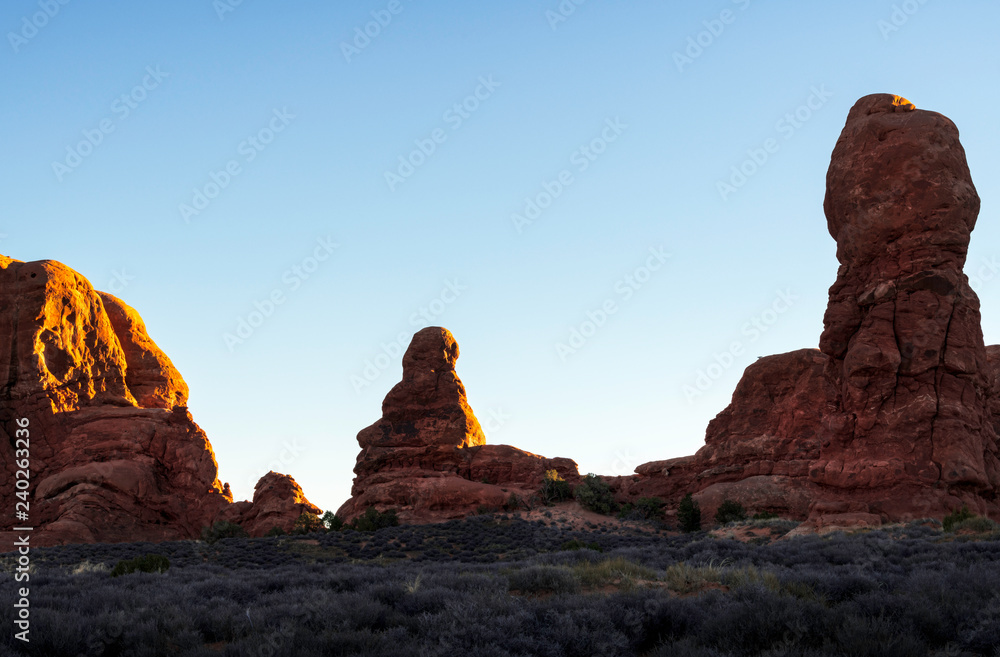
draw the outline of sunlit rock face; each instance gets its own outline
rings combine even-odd
[[[507,502],[512,493],[526,499],[538,491],[547,470],[555,469],[571,481],[579,477],[576,464],[568,459],[548,459],[505,445],[485,445],[486,437],[467,400],[466,391],[454,368],[460,351],[454,337],[446,328],[428,327],[416,333],[404,355],[402,380],[392,388],[383,401],[381,419],[358,434],[361,451],[357,459],[351,499],[342,506],[337,515],[348,520],[360,515],[369,507],[396,509],[404,521],[425,522],[468,516],[482,506],[498,508]]]
[[[705,446],[695,456],[639,466],[639,478],[619,482],[620,495],[697,493],[711,512],[724,497],[744,500],[748,505],[830,524],[829,518],[876,517],[893,520],[942,515],[964,503],[982,513],[997,513],[996,494],[1000,479],[997,444],[999,397],[997,370],[999,347],[984,347],[978,300],[963,272],[970,236],[977,219],[980,203],[954,123],[938,113],[920,110],[900,96],[880,94],[862,97],[851,110],[831,157],[824,206],[829,231],[837,243],[838,275],[831,289],[819,347],[763,358],[747,368],[730,404],[708,427]]]
[[[30,466],[28,523],[6,514],[2,528],[31,525],[33,546],[75,542],[155,541],[195,537],[231,504],[231,495],[217,479],[217,463],[210,442],[186,409],[188,387],[174,366],[148,335],[144,324],[136,311],[114,296],[96,292],[85,277],[56,261],[21,262],[0,255],[0,399],[0,466],[5,472],[0,491],[7,507],[14,510],[18,462],[27,456]],[[306,506],[300,504],[275,522],[289,525]],[[26,445],[16,441],[27,433],[27,452],[17,452]]]

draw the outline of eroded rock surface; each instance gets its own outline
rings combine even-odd
[[[8,508],[14,509],[18,451],[18,419],[28,422],[30,477],[28,522],[18,522],[8,513],[1,528],[9,532],[14,526],[33,526],[32,546],[77,542],[159,541],[195,537],[233,502],[230,492],[217,480],[217,462],[208,439],[185,407],[189,389],[167,356],[152,342],[138,313],[115,297],[96,292],[83,276],[56,261],[21,262],[0,255],[0,397],[0,467],[4,472],[0,493]],[[309,503],[287,510],[289,517]]]
[[[580,477],[575,463],[568,459],[547,459],[506,445],[486,445],[482,429],[467,401],[465,388],[454,369],[460,351],[453,335],[442,327],[428,327],[415,334],[403,357],[403,379],[384,397],[382,418],[359,433],[357,439],[362,449],[357,460],[351,499],[342,506],[337,514],[348,521],[371,507],[397,509],[403,521],[424,522],[463,517],[482,507],[501,508],[513,493],[524,499],[538,491],[547,470],[555,469],[570,480]]]
[[[840,268],[830,294],[819,350],[803,350],[764,358],[747,368],[730,405],[709,424],[705,445],[695,456],[639,466],[637,477],[617,483],[621,496],[656,493],[671,496],[694,491],[709,514],[726,496],[756,508],[810,519],[817,527],[842,525],[854,517],[870,525],[874,516],[890,521],[942,515],[964,503],[981,513],[997,513],[996,494],[1000,481],[997,441],[1000,383],[997,375],[1000,347],[984,347],[978,300],[962,270],[980,204],[954,123],[938,113],[920,110],[899,96],[879,94],[861,98],[852,109],[831,157],[824,205],[829,231],[836,241]]]

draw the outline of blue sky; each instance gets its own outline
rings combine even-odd
[[[22,260],[57,259],[136,308],[191,387],[190,410],[208,434],[236,498],[250,498],[255,480],[270,468],[292,474],[317,505],[334,509],[348,498],[359,431],[379,418],[382,397],[401,377],[399,352],[413,332],[429,324],[449,327],[462,346],[458,369],[490,442],[577,460],[583,473],[628,474],[638,463],[693,453],[702,443],[707,422],[726,406],[743,369],[759,356],[817,345],[837,261],[821,208],[829,156],[852,103],[870,92],[898,93],[957,122],[983,204],[966,269],[982,299],[985,341],[1000,343],[1000,242],[996,119],[1000,8],[995,2],[925,0],[782,4],[748,0],[693,3],[511,0],[475,3],[377,0],[351,3],[186,0],[167,4],[15,0],[0,7],[3,156],[0,171],[6,183],[0,221],[0,253]]]

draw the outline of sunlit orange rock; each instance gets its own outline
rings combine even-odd
[[[170,361],[150,339],[138,314],[118,299],[96,292],[83,276],[56,261],[21,262],[0,255],[0,395],[0,464],[5,474],[0,484],[0,496],[7,508],[14,510],[17,419],[27,418],[30,444],[30,509],[28,522],[19,522],[6,513],[0,530],[26,525],[33,527],[32,546],[77,542],[157,541],[195,537],[232,503],[231,493],[217,480],[217,462],[205,433],[196,425],[186,407],[187,386]],[[274,516],[277,511],[249,510],[248,516]],[[297,518],[298,507],[280,507]]]
[[[480,506],[500,507],[512,493],[526,499],[540,488],[546,470],[555,469],[570,479],[580,477],[575,463],[568,459],[548,459],[504,445],[487,445],[480,425],[467,401],[465,388],[455,371],[459,350],[453,335],[442,327],[428,327],[416,333],[403,357],[403,380],[390,390],[383,402],[383,417],[357,435],[362,450],[357,460],[351,498],[337,511],[340,517],[349,520],[363,513],[368,507],[396,509],[401,519],[408,522],[427,522],[461,517],[474,513]]]
[[[127,364],[126,384],[139,406],[150,408],[169,408],[186,405],[188,394],[187,385],[168,357],[158,348],[148,336],[144,322],[135,310],[113,295],[98,291],[106,312],[125,355]]]

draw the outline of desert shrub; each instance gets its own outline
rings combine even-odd
[[[767,520],[778,519],[779,516],[775,512],[764,511],[762,512],[758,512],[753,515],[751,519],[754,520]]]
[[[587,549],[599,552],[603,552],[603,548],[595,542],[585,542],[578,539],[572,539],[565,542],[560,546],[560,550],[566,551],[570,551],[583,549]]]
[[[589,473],[584,479],[574,490],[574,496],[583,507],[594,512],[609,515],[617,510],[617,504],[614,499],[608,484],[595,474]]]
[[[381,512],[377,511],[374,507],[369,507],[364,514],[360,516],[346,526],[357,531],[376,531],[380,529],[398,526],[399,522],[398,517],[395,510],[391,509]]]
[[[549,505],[571,499],[572,493],[569,483],[562,478],[555,469],[546,471],[541,489],[539,491],[539,496],[544,503]]]
[[[111,571],[111,577],[115,577],[136,572],[144,572],[151,573],[155,572],[162,573],[169,569],[170,563],[168,558],[159,554],[147,554],[142,556],[127,560],[120,560]]]
[[[693,500],[692,496],[689,492],[681,501],[678,508],[678,521],[681,531],[688,533],[693,532],[700,531],[701,527],[701,514],[700,507],[697,502]]]
[[[964,531],[970,531],[974,533],[990,533],[998,530],[998,524],[990,519],[982,516],[975,516],[954,523],[951,527],[951,531],[955,532]]]
[[[717,510],[715,517],[716,522],[722,526],[730,522],[742,521],[747,518],[746,510],[740,503],[732,500],[724,499]]]
[[[637,500],[634,507],[642,514],[645,519],[650,520],[662,520],[664,516],[665,501],[658,497],[642,497]]]
[[[265,535],[265,537],[278,537],[287,535],[287,532],[279,526],[273,526]]]
[[[634,503],[629,502],[620,506],[617,516],[619,520],[638,521],[645,520],[644,516],[641,513],[636,507]]]
[[[620,556],[596,562],[583,561],[576,563],[573,567],[573,572],[583,585],[591,587],[597,587],[616,582],[623,585],[632,584],[636,579],[649,580],[658,580],[657,573],[648,567]]]
[[[491,515],[497,513],[499,509],[495,506],[482,504],[477,506],[476,511],[476,515]]]
[[[503,507],[505,511],[516,511],[527,507],[527,506],[516,493],[511,493],[508,498]]]
[[[218,521],[211,526],[203,528],[202,533],[202,540],[210,544],[225,538],[247,538],[249,535],[242,526],[237,523],[226,521]]]
[[[669,589],[681,594],[686,594],[701,590],[712,584],[721,582],[723,576],[722,569],[713,565],[703,566],[692,566],[684,562],[679,562],[669,566],[666,570],[664,578]]]
[[[545,565],[532,565],[514,570],[507,575],[510,590],[526,593],[576,593],[580,587],[580,581],[571,571],[564,567]]]
[[[942,522],[944,531],[948,532],[952,531],[955,524],[976,517],[965,504],[960,509],[956,510],[944,517]]]
[[[731,588],[736,588],[755,585],[762,586],[773,592],[777,592],[781,590],[780,580],[774,572],[760,569],[754,566],[748,566],[743,568],[728,570],[722,580]]]
[[[107,572],[110,568],[105,564],[100,562],[96,563],[93,563],[88,560],[78,564],[72,568],[71,573],[74,575],[93,573]]]
[[[344,526],[344,521],[332,511],[328,510],[323,515],[320,520],[329,531],[340,531]]]
[[[655,523],[662,523],[664,520],[664,512],[665,502],[659,497],[644,497],[637,500],[633,503],[627,503],[621,506],[617,517],[622,520],[637,521],[645,521]]]
[[[292,535],[301,535],[319,531],[323,531],[327,528],[318,515],[306,512],[302,512],[295,522],[291,531]]]

